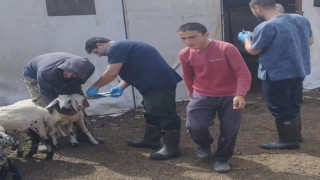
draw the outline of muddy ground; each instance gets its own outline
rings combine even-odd
[[[250,92],[247,98],[248,104],[244,111],[244,115],[234,155],[230,162],[232,171],[224,174],[214,173],[212,161],[199,161],[195,154],[196,146],[191,140],[185,129],[185,111],[187,102],[177,103],[178,114],[183,118],[181,142],[182,157],[164,161],[156,161],[148,159],[148,155],[154,151],[147,149],[137,149],[126,146],[126,140],[133,139],[140,139],[144,131],[143,109],[133,110],[119,117],[89,117],[91,131],[95,134],[106,138],[108,142],[100,145],[94,145],[87,143],[82,143],[77,147],[71,147],[66,141],[62,141],[52,161],[43,160],[44,154],[37,154],[33,159],[17,158],[13,152],[9,155],[19,170],[23,178],[27,180],[50,180],[75,179],[79,180],[156,179],[162,180],[175,179],[184,179],[188,180],[203,179],[221,179],[225,180],[232,179],[257,179],[262,180],[281,179],[285,180],[292,179],[306,180],[320,179],[320,107],[320,91],[304,92],[304,102],[302,106],[303,134],[304,141],[299,150],[264,150],[259,147],[261,143],[277,140],[277,133],[272,117],[267,109],[261,92]],[[219,132],[219,121],[210,129],[216,139]],[[213,143],[213,151],[216,147],[216,142]]]

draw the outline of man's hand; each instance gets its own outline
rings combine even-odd
[[[244,109],[246,104],[246,102],[243,96],[237,95],[233,98],[233,109],[237,109],[241,110],[239,109]]]
[[[239,32],[238,37],[239,40],[243,43],[244,43],[245,39],[250,38],[251,40],[251,32],[247,31],[241,31],[243,32]]]
[[[92,86],[92,87],[89,88],[86,92],[86,93],[89,97],[93,97],[96,96],[99,90],[99,88],[96,88]]]
[[[123,88],[119,86],[112,88],[110,90],[111,95],[109,96],[116,98],[120,97],[121,96],[124,89],[125,88]]]

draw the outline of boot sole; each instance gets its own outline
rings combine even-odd
[[[131,142],[127,142],[127,146],[138,148],[146,148],[154,150],[160,149],[161,148],[160,144],[159,146],[151,145],[146,145],[138,144],[140,145],[136,144],[135,144]]]
[[[177,158],[181,156],[181,152],[177,153],[171,156],[167,156],[165,157],[163,156],[161,157],[162,156],[156,157],[151,156],[152,154],[149,156],[150,159],[155,160],[166,160],[174,158]]]
[[[299,145],[288,147],[277,147],[279,148],[267,147],[262,145],[261,148],[268,150],[290,150],[299,149],[300,148]]]

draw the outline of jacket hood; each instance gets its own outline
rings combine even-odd
[[[58,68],[64,70],[73,74],[80,78],[81,80],[85,82],[92,74],[94,72],[95,68],[94,66],[88,59],[80,57],[73,57],[69,59],[68,59],[64,62],[58,66]]]

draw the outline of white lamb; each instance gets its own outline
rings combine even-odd
[[[32,145],[30,150],[26,157],[31,157],[37,153],[38,145],[41,139],[44,140],[48,149],[46,156],[46,159],[53,159],[54,154],[53,150],[57,143],[57,130],[56,130],[53,116],[44,108],[37,106],[33,103],[31,99],[27,99],[18,102],[14,104],[8,106],[0,107],[0,124],[5,130],[7,134],[19,140],[19,142],[24,142],[30,139],[32,140]],[[20,145],[17,151],[17,156],[21,157],[23,153],[22,147]]]
[[[49,108],[53,106],[57,103],[58,103],[60,108],[63,109],[63,108],[70,109],[72,108],[77,111],[77,113],[71,116],[69,115],[65,115],[58,112],[57,110],[53,109],[52,114],[51,112],[52,115],[55,119],[56,127],[60,136],[68,136],[61,130],[60,126],[65,125],[67,126],[67,130],[72,146],[75,146],[79,144],[77,140],[76,139],[72,126],[74,122],[78,124],[83,132],[87,135],[90,141],[94,144],[99,144],[92,136],[88,129],[86,127],[84,123],[84,115],[82,111],[83,107],[83,102],[85,99],[83,95],[77,94],[74,94],[70,95],[60,95],[50,103],[49,104],[46,108]]]

